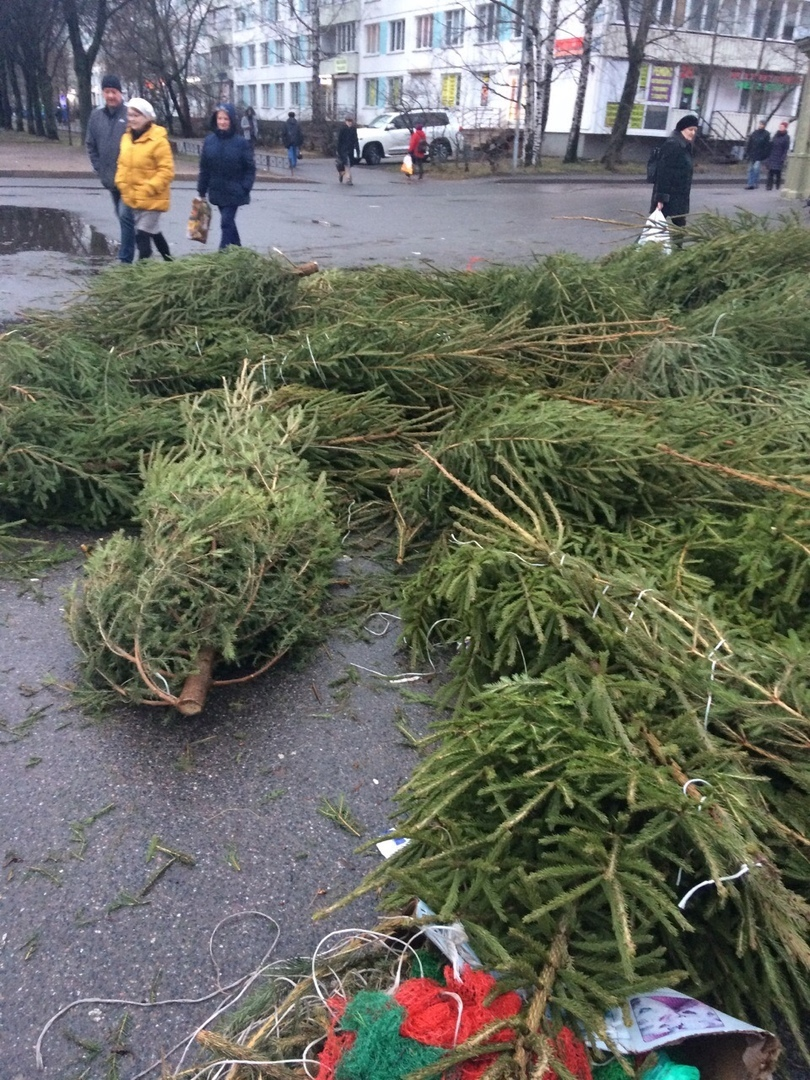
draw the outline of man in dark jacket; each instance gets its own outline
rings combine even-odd
[[[770,151],[766,161],[766,167],[769,171],[766,186],[767,190],[772,190],[774,186],[779,190],[782,178],[782,173],[790,147],[790,139],[788,133],[788,122],[781,122],[779,128],[771,142]]]
[[[659,208],[677,227],[684,228],[690,207],[690,198],[693,168],[693,145],[699,122],[695,115],[687,114],[678,121],[674,133],[663,142],[657,166],[650,211]]]
[[[127,108],[123,97],[121,80],[115,75],[105,75],[102,80],[102,93],[106,104],[92,111],[88,122],[86,147],[92,166],[105,188],[110,191],[116,214],[120,224],[120,237],[119,260],[123,263],[133,263],[135,251],[135,228],[131,212],[122,201],[115,185],[115,176],[121,138],[127,127]]]
[[[284,125],[282,133],[282,141],[287,150],[290,171],[293,175],[298,162],[300,148],[303,144],[303,133],[298,122],[294,111],[290,111]]]
[[[212,133],[206,136],[201,151],[197,190],[201,198],[208,196],[210,202],[219,208],[221,217],[221,231],[220,250],[229,246],[241,246],[241,240],[235,222],[238,207],[250,203],[250,194],[255,178],[255,161],[251,143],[238,133],[236,114],[232,104],[220,104],[215,111],[210,122]]]
[[[751,190],[758,188],[760,176],[761,163],[769,157],[771,142],[770,134],[766,129],[765,121],[761,121],[755,131],[751,133],[747,141],[744,159],[750,163],[748,173],[746,189]]]
[[[345,119],[344,125],[338,132],[336,161],[340,182],[343,183],[345,178],[348,185],[352,186],[351,167],[355,161],[359,161],[359,142],[353,118],[350,116]]]

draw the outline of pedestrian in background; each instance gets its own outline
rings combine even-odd
[[[788,133],[788,122],[781,122],[779,127],[771,142],[770,151],[766,163],[768,174],[766,186],[767,190],[771,190],[775,187],[777,191],[781,187],[782,173],[790,147],[790,139]]]
[[[284,125],[282,135],[282,143],[286,147],[290,171],[293,175],[298,163],[300,149],[303,144],[303,133],[294,111],[290,111]]]
[[[690,207],[690,198],[693,170],[693,145],[699,123],[698,116],[687,114],[679,120],[672,135],[663,142],[657,165],[650,212],[657,208],[677,227],[684,228]]]
[[[149,101],[135,97],[127,103],[127,130],[121,140],[115,183],[126,206],[131,209],[135,225],[135,241],[140,259],[150,258],[152,241],[164,260],[171,261],[169,246],[161,231],[160,217],[170,206],[170,185],[174,175],[174,164],[166,129],[155,123],[155,112]]]
[[[767,130],[765,121],[761,121],[755,131],[751,133],[747,141],[744,159],[750,163],[748,172],[746,190],[756,189],[759,185],[761,165],[768,158],[771,147],[771,137]]]
[[[121,140],[126,130],[127,120],[127,108],[124,102],[121,82],[117,75],[107,74],[102,79],[102,93],[105,105],[93,110],[88,121],[86,140],[86,149],[92,165],[102,184],[111,194],[120,229],[119,262],[132,264],[135,252],[135,232],[133,219],[126,205],[122,202],[120,193],[115,183],[115,177]]]
[[[414,174],[418,179],[422,179],[424,174],[424,165],[428,154],[429,148],[422,123],[417,123],[409,141],[408,152],[411,156],[413,162]]]
[[[241,123],[242,136],[253,146],[256,142],[258,138],[258,121],[254,109],[249,105],[242,118]]]
[[[201,151],[197,190],[201,198],[208,197],[210,202],[220,209],[221,229],[220,250],[230,246],[241,246],[241,240],[236,226],[235,219],[238,208],[250,202],[250,195],[255,179],[255,165],[253,148],[247,139],[238,133],[235,109],[229,104],[220,104],[212,116],[210,124],[213,133],[206,136]]]
[[[344,178],[350,187],[353,182],[351,176],[351,167],[359,158],[360,154],[358,137],[352,116],[346,116],[343,128],[339,130],[337,142],[337,164],[339,176],[339,182],[343,184]]]

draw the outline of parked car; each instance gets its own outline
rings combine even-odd
[[[386,158],[402,158],[407,151],[410,137],[417,123],[422,123],[429,146],[430,160],[443,162],[457,153],[463,138],[461,126],[444,111],[410,111],[397,113],[391,112],[379,115],[366,126],[358,127],[357,131],[361,158],[367,165],[376,165]]]

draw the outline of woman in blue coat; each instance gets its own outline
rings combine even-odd
[[[235,110],[231,104],[220,104],[211,118],[212,133],[205,138],[202,148],[197,189],[201,198],[207,197],[211,203],[219,208],[221,216],[221,231],[220,250],[232,245],[242,246],[234,218],[239,207],[250,203],[250,194],[255,178],[255,164],[253,150],[248,140],[238,133]]]

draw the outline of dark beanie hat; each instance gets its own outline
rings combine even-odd
[[[111,88],[122,92],[122,84],[120,78],[113,74],[107,74],[102,78],[101,87],[103,89]]]
[[[679,132],[683,131],[686,128],[693,127],[697,128],[699,125],[699,118],[693,114],[689,114],[684,116],[677,122],[675,130]]]

